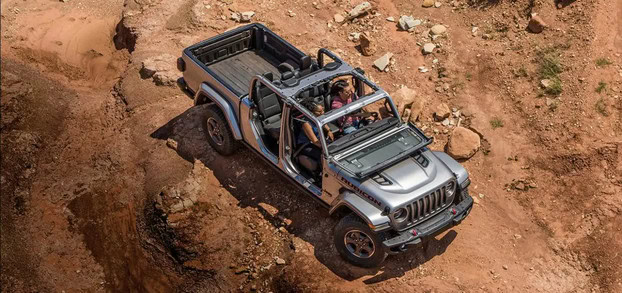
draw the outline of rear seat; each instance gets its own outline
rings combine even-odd
[[[281,119],[282,109],[277,94],[275,93],[269,88],[265,86],[261,86],[257,89],[256,102],[264,131],[268,133],[270,136],[278,141],[280,135]],[[264,74],[264,76],[270,80],[272,79],[272,74]]]

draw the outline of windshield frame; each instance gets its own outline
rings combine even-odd
[[[409,156],[417,152],[431,144],[433,140],[427,136],[411,123],[403,123],[397,127],[387,130],[377,135],[367,143],[356,145],[340,150],[341,151],[330,158],[336,166],[350,175],[357,178],[364,178],[378,171],[378,170],[386,168],[396,163],[401,161],[404,157]],[[349,170],[338,161],[343,158],[355,153],[364,148],[379,143],[388,138],[405,130],[412,130],[416,136],[421,139],[421,142],[414,146],[409,150],[401,153],[393,158],[377,164],[371,167],[367,170],[356,173],[354,173]]]
[[[398,125],[402,124],[401,117],[399,117],[397,109],[389,95],[384,91],[380,90],[365,96],[361,97],[338,109],[334,109],[314,119],[320,130],[325,125],[334,121],[350,113],[360,110],[364,107],[374,103],[383,99],[386,99],[390,105],[392,114],[398,119]],[[320,131],[320,138],[325,156],[329,157],[331,155],[328,151],[328,145],[324,132]],[[386,130],[382,131],[386,133]]]

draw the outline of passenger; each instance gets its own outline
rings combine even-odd
[[[317,126],[312,122],[305,118],[307,120],[302,126],[302,131],[298,135],[297,140],[297,144],[301,145],[310,142],[317,146],[321,148],[321,144],[319,140],[319,132]],[[310,101],[304,105],[308,109],[316,116],[320,116],[324,114],[324,108],[321,104],[314,101]],[[325,125],[324,128],[327,133],[327,137],[331,140],[334,140],[334,136],[327,125]]]
[[[353,89],[347,81],[343,80],[337,80],[331,87],[330,93],[332,97],[332,101],[331,105],[332,109],[336,109],[340,108],[349,103],[356,97],[355,93]],[[339,126],[342,130],[344,134],[348,134],[353,132],[357,130],[359,126],[360,118],[346,115],[342,117],[337,120]]]
[[[298,146],[305,146],[300,152],[300,155],[304,155],[310,158],[319,164],[321,157],[321,151],[322,147],[318,137],[320,134],[316,125],[307,118],[305,117],[306,122],[303,123],[301,129],[303,130],[298,133],[296,140]],[[311,101],[304,105],[315,115],[320,117],[324,112],[324,107],[320,104],[314,101]],[[328,139],[334,140],[333,134],[326,124],[324,127],[327,132]],[[312,172],[317,172],[317,166],[314,170],[308,170]]]

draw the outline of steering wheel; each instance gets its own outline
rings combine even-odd
[[[379,114],[376,112],[363,112],[353,115],[356,117],[364,118],[359,122],[361,126],[366,126],[370,124],[379,120]],[[373,118],[373,120],[371,119],[366,119],[369,118]]]

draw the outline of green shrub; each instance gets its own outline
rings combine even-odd
[[[606,66],[612,64],[612,62],[606,58],[597,58],[595,62],[598,67],[601,67]]]
[[[605,90],[607,85],[604,81],[600,81],[598,85],[595,90],[598,93],[600,93]]]
[[[499,118],[498,117],[494,117],[494,118],[490,120],[490,124],[493,129],[499,128],[504,126],[504,125],[503,121]]]

